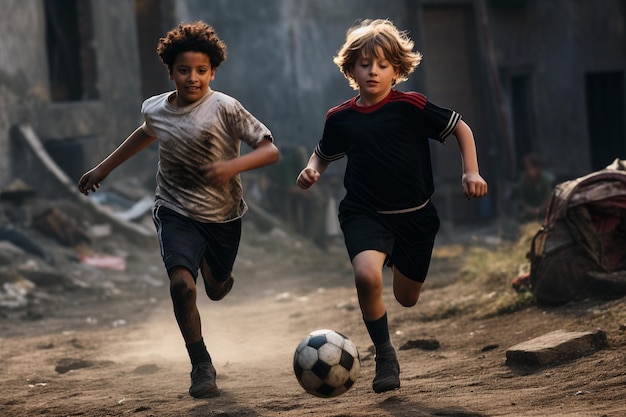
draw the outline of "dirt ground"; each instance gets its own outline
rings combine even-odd
[[[584,302],[557,308],[531,307],[513,314],[482,319],[454,307],[469,300],[483,300],[509,288],[487,290],[458,279],[462,256],[472,242],[438,242],[430,274],[417,307],[401,308],[392,298],[389,278],[386,274],[385,300],[401,365],[401,389],[377,395],[371,389],[374,366],[369,339],[361,321],[349,264],[341,244],[332,244],[326,254],[304,241],[279,233],[258,233],[246,228],[237,264],[235,287],[226,299],[212,303],[205,295],[199,298],[205,340],[217,368],[220,397],[196,400],[188,395],[190,365],[172,311],[165,277],[156,247],[131,248],[126,271],[101,271],[99,279],[111,283],[108,291],[51,292],[50,299],[33,309],[7,310],[0,315],[0,416],[334,416],[407,416],[566,416],[615,417],[626,416],[626,309],[622,300]],[[362,365],[356,385],[342,396],[326,400],[306,394],[294,377],[292,363],[294,348],[309,331],[329,327],[349,336],[359,347]],[[515,368],[507,366],[505,352],[511,346],[557,329],[576,331],[598,329],[606,331],[610,347],[577,360],[541,368]],[[435,339],[440,345],[437,349],[409,348],[417,341]]]

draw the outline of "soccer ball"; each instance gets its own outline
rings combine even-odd
[[[360,357],[356,346],[349,338],[335,331],[326,329],[321,329],[309,333],[301,342],[296,349],[293,362],[294,371],[297,379],[301,386],[309,393],[319,397],[328,398],[340,395],[350,389],[357,379],[360,369]]]

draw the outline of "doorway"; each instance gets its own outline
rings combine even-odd
[[[623,72],[598,72],[586,74],[586,96],[589,142],[592,170],[603,169],[616,158],[626,159],[626,115],[625,98],[626,92]]]

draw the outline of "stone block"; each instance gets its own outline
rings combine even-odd
[[[567,332],[563,330],[557,330],[516,345],[506,350],[506,361],[507,365],[529,365],[542,366],[572,360],[592,353],[598,350],[608,347],[608,343],[605,332],[601,330],[581,332]]]

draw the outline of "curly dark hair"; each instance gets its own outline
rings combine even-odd
[[[196,21],[185,24],[181,22],[177,28],[170,30],[164,37],[159,40],[157,47],[157,53],[162,62],[167,66],[169,72],[172,72],[175,59],[181,53],[191,51],[205,53],[209,58],[212,68],[217,69],[222,62],[226,60],[226,45],[217,35],[213,27],[201,21]]]

